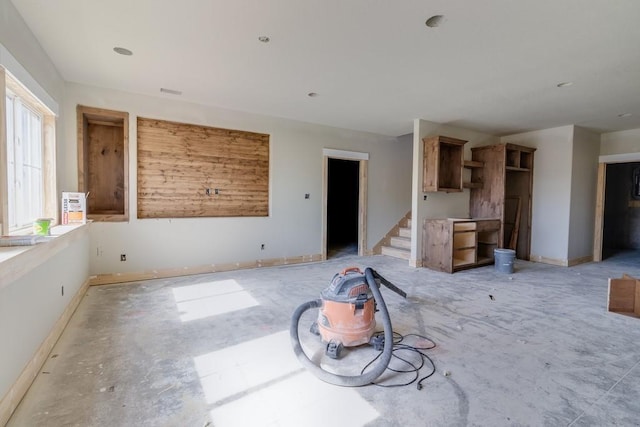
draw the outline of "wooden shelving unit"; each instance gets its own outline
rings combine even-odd
[[[496,145],[472,148],[472,161],[482,163],[484,167],[472,168],[472,182],[483,182],[482,187],[472,187],[470,191],[470,213],[471,217],[492,218],[498,218],[500,222],[500,231],[497,242],[486,246],[487,252],[494,247],[515,249],[517,258],[528,260],[530,255],[531,225],[532,206],[531,202],[533,179],[534,153],[536,149],[513,144],[500,144]]]
[[[434,137],[423,138],[424,150],[423,175],[423,192],[461,192],[463,188],[462,173],[464,165],[464,145],[467,141],[444,136],[432,136]]]
[[[490,264],[494,262],[493,250],[497,245],[500,228],[500,221],[496,219],[426,219],[423,225],[423,265],[432,269],[452,273],[459,270]]]

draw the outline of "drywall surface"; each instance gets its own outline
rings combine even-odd
[[[322,253],[322,215],[323,148],[368,153],[367,248],[371,249],[411,207],[411,144],[389,137],[186,103],[167,97],[152,97],[68,83],[66,90],[66,165],[76,165],[75,109],[78,104],[129,112],[130,116],[129,148],[130,152],[130,221],[125,223],[96,223],[92,228],[91,251],[91,274],[102,274],[149,271],[248,261],[277,259]],[[136,116],[270,134],[270,208],[268,217],[163,219],[138,219],[136,213],[137,173]],[[77,185],[76,168],[68,167],[64,177],[64,190],[74,190]],[[120,254],[126,254],[127,262],[120,262]]]
[[[63,114],[60,107],[63,101],[64,91],[64,82],[53,63],[47,55],[10,0],[0,0],[0,65],[4,66],[11,73],[58,116],[56,123],[56,157],[60,158],[64,156],[62,145],[58,142],[63,139],[64,133],[62,121]],[[56,161],[56,168],[65,168],[64,164]],[[55,184],[59,184],[59,175]]]
[[[3,397],[42,343],[79,288],[88,278],[88,259],[89,239],[88,232],[85,236],[14,281],[0,289],[0,398]],[[37,96],[54,109],[63,103],[64,83],[57,70],[12,4],[9,0],[0,0],[0,62],[25,85]],[[64,130],[62,120],[56,122],[57,158],[64,156],[63,138]],[[61,286],[65,286],[65,294],[61,296]],[[65,168],[58,162],[59,170]]]
[[[465,145],[465,159],[471,160],[471,147],[478,146],[491,145],[500,142],[498,137],[461,128],[455,127],[423,120],[417,118],[414,122],[413,145],[412,209],[412,238],[411,265],[418,265],[422,255],[422,225],[425,219],[453,217],[469,217],[469,190],[455,193],[432,192],[427,194],[422,192],[424,150],[422,139],[429,136],[440,135],[456,138],[468,141]],[[464,171],[463,177],[468,180],[470,171]]]
[[[568,260],[569,233],[573,147],[573,125],[500,137],[503,143],[513,143],[535,148],[534,161],[534,179],[533,183],[531,257],[542,257],[557,261],[564,262]]]
[[[4,396],[50,333],[54,325],[88,277],[89,253],[89,233],[85,231],[83,236],[75,240],[69,245],[24,275],[0,289],[0,372],[0,398]],[[62,295],[62,286],[64,286],[64,295]]]
[[[601,134],[600,155],[626,154],[627,153],[636,153],[640,152],[640,129],[628,130]]]
[[[593,255],[593,245],[598,167],[598,160],[600,149],[600,135],[579,127],[574,127],[571,187],[568,259],[573,260]]]
[[[53,63],[49,58],[10,0],[0,0],[0,42],[8,51],[29,73],[47,93],[50,96],[60,102],[64,92],[64,83]],[[40,95],[37,90],[30,88],[36,96]],[[20,79],[21,75],[14,75]]]

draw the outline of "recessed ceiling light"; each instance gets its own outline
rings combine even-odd
[[[573,85],[573,82],[569,81],[565,82],[562,82],[557,84],[557,87],[561,88],[566,87]]]
[[[260,42],[266,43],[270,42],[270,38],[267,36],[262,36],[258,37],[258,39]]]
[[[318,95],[318,93],[312,92],[311,92],[307,94],[310,97],[317,97]]]
[[[116,53],[127,56],[130,56],[134,53],[130,50],[122,47],[114,47],[113,49]]]
[[[181,91],[164,88],[160,88],[160,92],[175,95],[181,95],[182,93]]]
[[[630,113],[621,113],[623,114],[619,114],[618,117],[622,118],[626,118],[632,116],[632,114]]]
[[[426,26],[432,28],[439,27],[444,21],[444,16],[442,15],[434,15],[427,19],[425,23]]]

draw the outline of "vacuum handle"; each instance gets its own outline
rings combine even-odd
[[[360,274],[363,274],[361,270],[357,267],[353,266],[352,267],[348,267],[342,270],[340,274],[343,276],[350,272],[356,272]]]
[[[379,280],[379,282],[383,284],[392,291],[406,299],[407,295],[403,290],[399,288],[379,274],[376,270],[371,269],[374,277],[375,279]]]

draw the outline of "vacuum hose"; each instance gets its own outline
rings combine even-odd
[[[366,268],[364,272],[366,281],[372,292],[376,303],[382,318],[382,322],[384,326],[384,346],[382,354],[371,371],[360,375],[352,376],[339,375],[329,372],[312,362],[304,352],[300,343],[299,336],[299,322],[303,313],[312,308],[320,308],[322,305],[322,300],[317,300],[309,301],[299,306],[294,312],[291,323],[290,332],[294,352],[301,364],[315,375],[321,380],[334,385],[349,387],[358,387],[371,384],[386,370],[391,360],[393,348],[393,332],[389,313],[379,288],[375,280],[374,271],[370,268]]]

